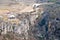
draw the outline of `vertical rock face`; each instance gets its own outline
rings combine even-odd
[[[4,38],[6,37],[7,34],[7,37],[6,40],[10,39],[10,40],[20,40],[21,39],[21,40],[56,40],[57,39],[57,40],[60,40],[60,5],[59,4],[48,5],[44,6],[45,9],[44,12],[41,13],[40,11],[41,11],[41,10],[37,10],[33,12],[25,12],[20,14],[18,13],[18,14],[16,14],[16,16],[13,18],[12,14],[10,18],[8,17],[9,15],[8,16],[6,14],[7,18],[9,19],[6,21],[6,20],[0,20],[2,25],[0,25],[0,34],[5,34]],[[33,2],[32,0],[29,1],[27,0],[27,2],[31,2],[31,1]],[[10,36],[11,36],[12,39],[10,39]],[[11,35],[11,33],[14,35]],[[45,0],[43,0],[44,2]],[[39,2],[40,0],[38,1]],[[10,34],[7,33],[10,33]],[[51,7],[53,7],[51,8]],[[43,11],[43,9],[42,10]],[[36,12],[36,11],[38,11]],[[16,22],[16,21],[18,21]],[[3,26],[1,27],[1,26]],[[15,37],[15,36],[17,36]],[[24,0],[25,1],[25,0]],[[42,7],[41,7],[42,8]],[[14,15],[14,14],[13,14]],[[11,18],[12,17],[12,18]],[[1,18],[0,18],[1,19]],[[3,19],[3,18],[2,18]],[[9,35],[10,35],[10,36]],[[9,38],[8,37],[9,37]],[[15,39],[16,38],[16,39]],[[5,39],[4,39],[5,40]]]
[[[43,13],[42,17],[38,20],[38,22],[34,27],[32,31],[32,32],[34,36],[37,40],[60,40],[60,25],[59,27],[60,23],[60,18],[59,17],[60,13],[60,9],[59,11],[60,6],[57,4],[53,4],[55,5],[50,5],[46,6],[47,10]]]
[[[38,13],[35,12],[32,12],[30,13],[30,12],[25,12],[20,14],[16,14],[16,16],[14,16],[14,19],[12,15],[10,15],[10,18],[9,15],[6,15],[8,19],[7,21],[5,21],[4,20],[1,22],[2,23],[2,28],[0,29],[1,32],[0,32],[1,34],[5,34],[5,35],[11,32],[12,33],[16,34],[17,36],[19,36],[20,38],[25,40],[25,39],[28,40],[29,39],[30,35],[29,35],[29,32],[30,30],[29,30],[31,26],[33,27],[33,25],[35,24],[36,18],[38,17]],[[9,13],[10,14],[10,13]],[[13,15],[14,15],[14,14]],[[18,19],[18,20],[17,19]],[[17,21],[17,22],[16,22]],[[2,31],[1,30],[2,30]]]

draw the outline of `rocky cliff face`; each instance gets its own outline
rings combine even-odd
[[[60,13],[59,15],[60,11],[60,4],[55,4],[51,5],[41,5],[40,7],[38,6],[40,8],[36,8],[37,10],[34,9],[34,11],[26,12],[19,13],[21,12],[19,11],[20,12],[10,11],[4,14],[0,15],[0,40],[60,40]],[[41,12],[42,11],[44,12]],[[4,13],[4,12],[3,11],[3,13]]]
[[[2,15],[0,15],[1,17],[0,17],[1,20],[0,20],[1,22],[0,23],[2,24],[0,25],[0,35],[1,35],[1,37],[3,37],[2,39],[6,39],[6,40],[9,39],[8,37],[10,37],[11,38],[11,40],[17,40],[17,39],[20,40],[21,39],[21,40],[34,40],[35,38],[33,38],[33,36],[32,36],[33,34],[31,35],[31,37],[30,37],[30,33],[32,33],[32,32],[30,32],[30,27],[32,27],[33,28],[33,26],[35,23],[39,15],[40,15],[41,11],[44,11],[39,8],[38,10],[35,10],[33,9],[33,11],[30,11],[30,12],[21,12],[20,14],[19,12],[14,12],[14,11],[7,12],[6,14],[2,14]],[[12,39],[10,35],[10,33],[12,35]],[[16,36],[14,37],[14,36]],[[15,38],[16,37],[16,39]],[[39,10],[39,11],[38,10]],[[5,38],[4,38],[5,37]]]
[[[37,24],[35,24],[34,29],[33,27],[32,32],[34,36],[37,40],[60,40],[60,33],[59,35],[60,31],[60,25],[59,27],[60,23],[59,18],[60,20],[59,15],[60,15],[59,12],[60,12],[59,8],[60,8],[59,4],[53,4],[55,5],[50,5],[46,6],[47,9],[46,10],[43,14],[41,18],[39,19]]]

